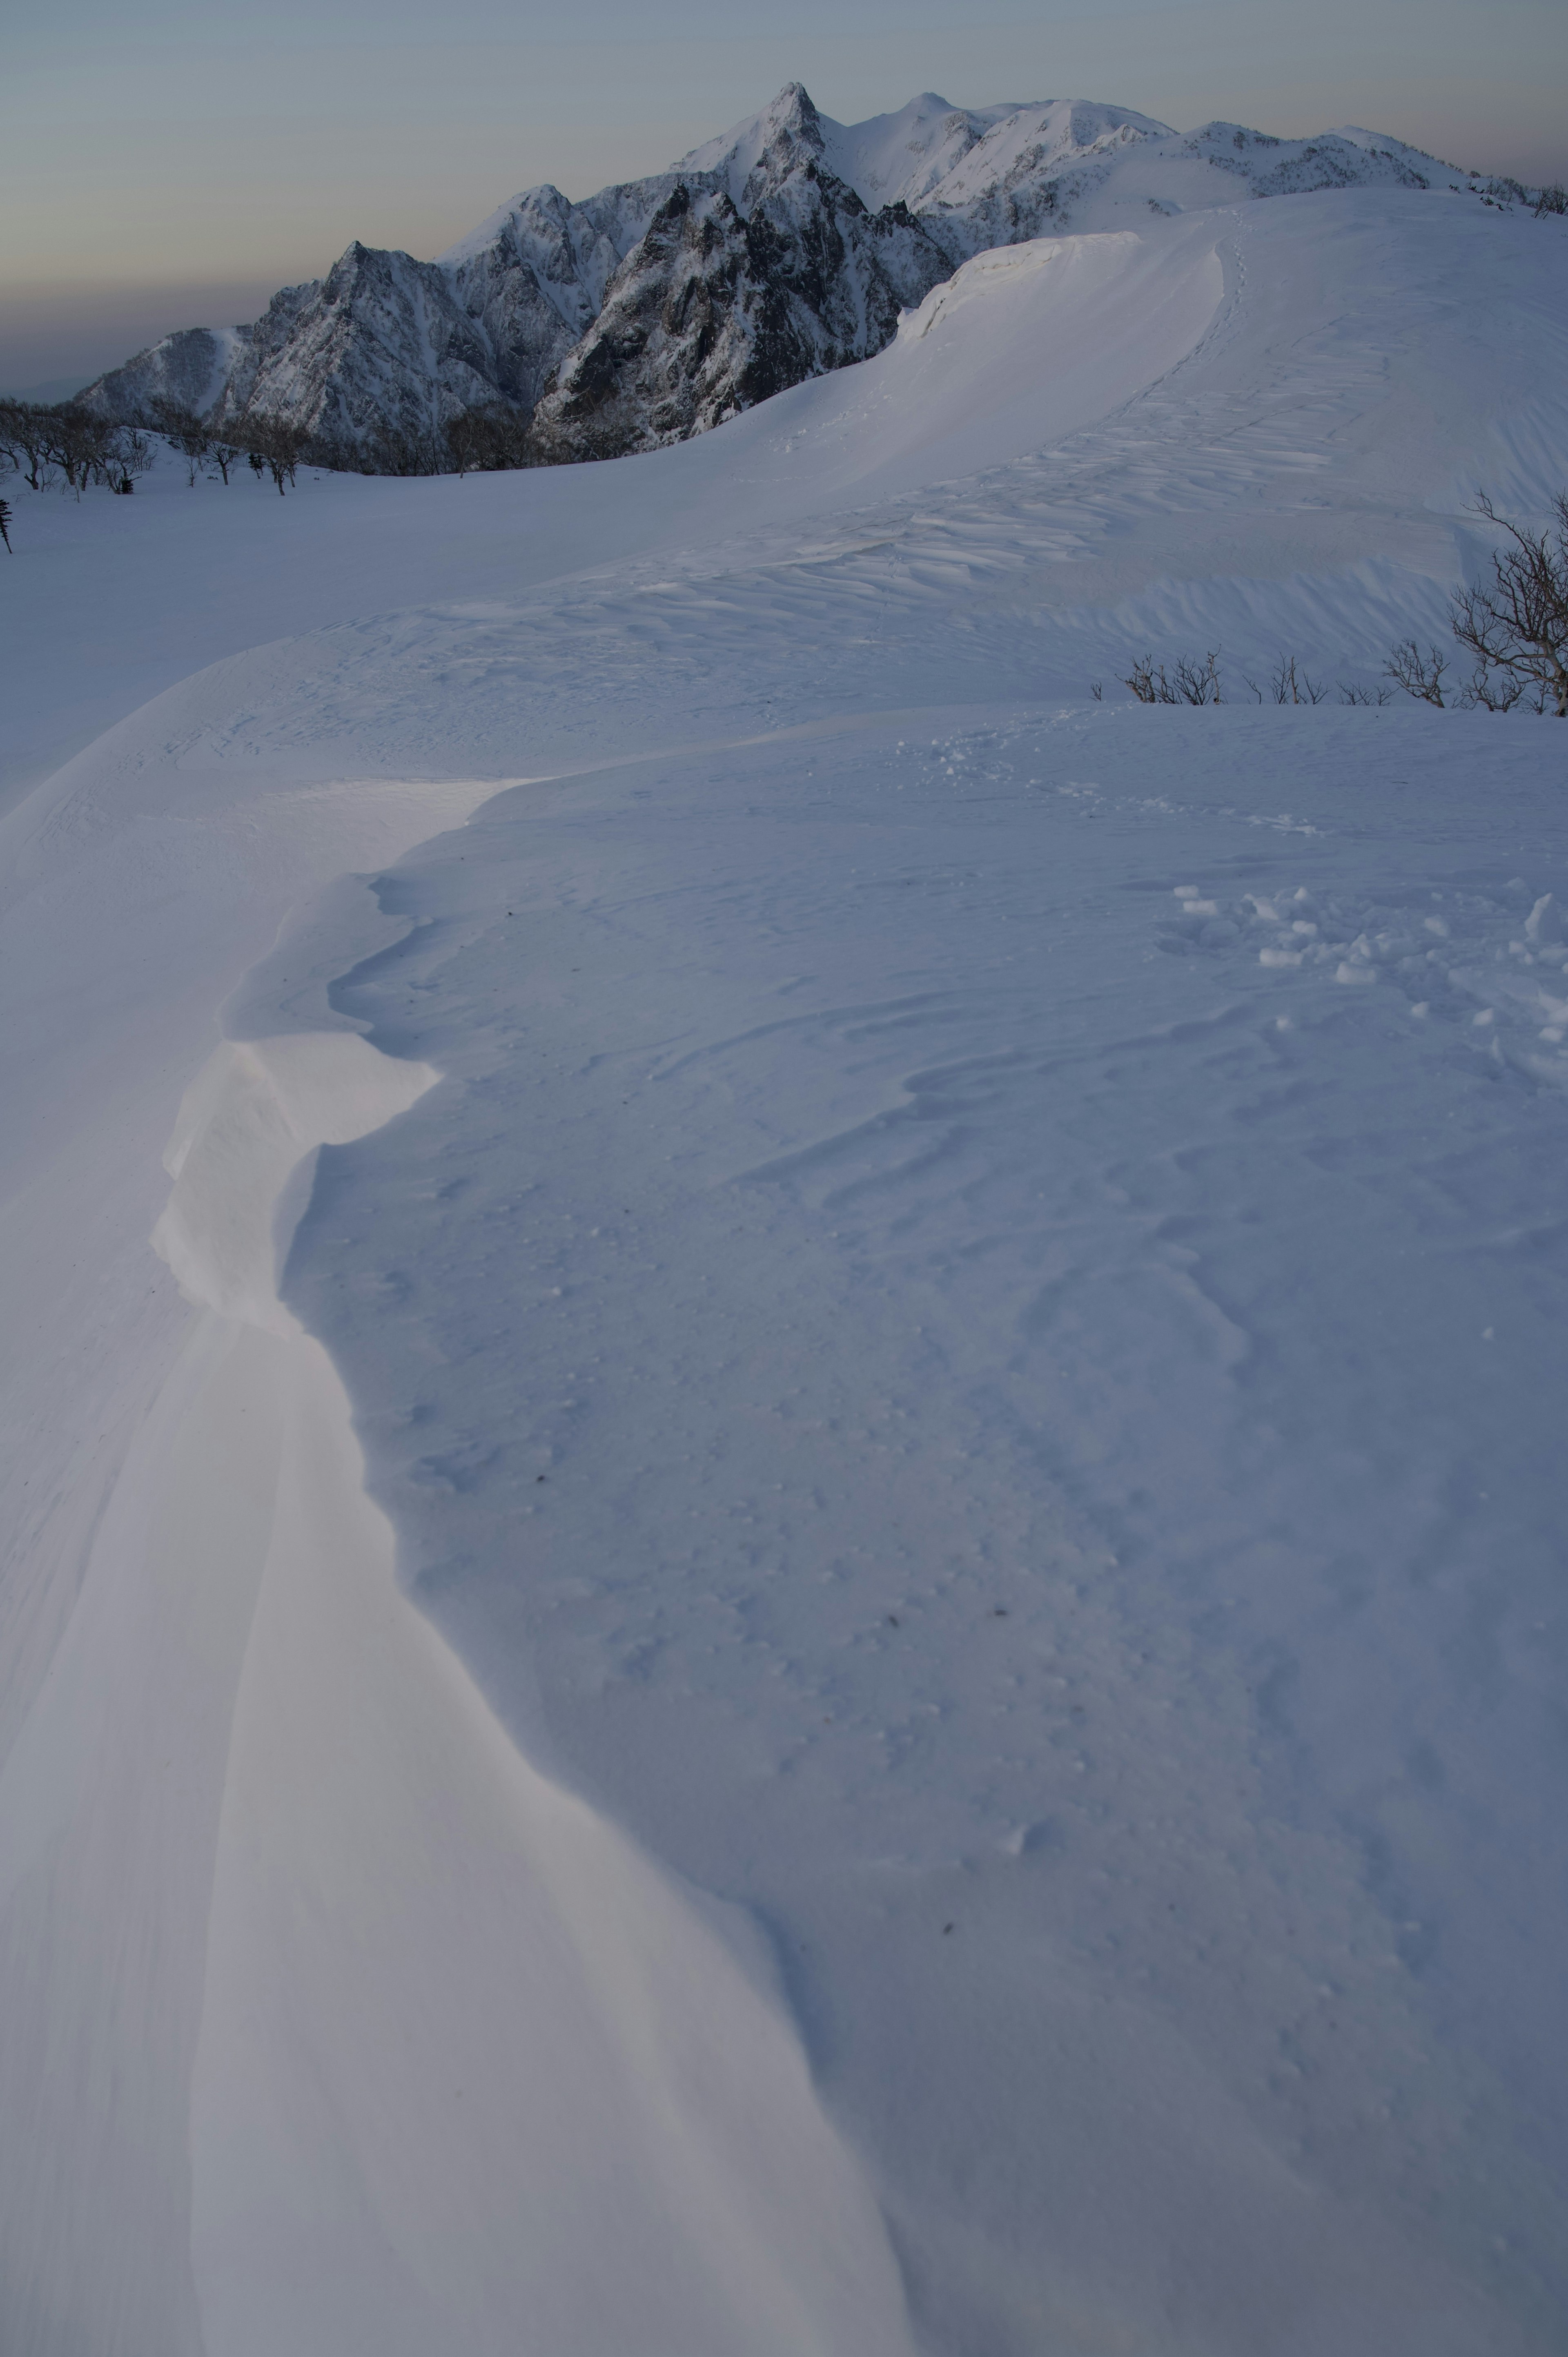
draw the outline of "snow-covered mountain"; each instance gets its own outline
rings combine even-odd
[[[82,398],[119,417],[146,419],[154,401],[171,398],[233,426],[274,418],[307,431],[320,448],[376,464],[379,451],[416,448],[462,411],[500,404],[532,420],[532,449],[542,461],[609,456],[682,439],[800,381],[876,353],[891,340],[898,317],[978,251],[1047,235],[1106,228],[1238,199],[1354,185],[1464,186],[1464,177],[1400,142],[1352,128],[1295,142],[1219,123],[1184,135],[1146,116],[1105,104],[1062,101],[962,111],[928,91],[897,113],[845,126],[821,114],[801,85],[790,84],[760,113],[650,178],[617,185],[577,205],[549,186],[522,192],[434,263],[354,243],[323,280],[282,290],[253,326],[178,331],[104,375]]]

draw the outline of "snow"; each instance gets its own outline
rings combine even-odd
[[[1357,129],[1290,141],[1218,121],[1185,135],[1145,115],[1081,99],[959,110],[928,91],[897,113],[846,126],[821,114],[801,84],[789,82],[767,107],[659,175],[611,186],[577,204],[549,185],[521,192],[431,264],[353,243],[321,281],[281,290],[252,328],[179,330],[86,388],[84,398],[117,418],[146,423],[168,396],[231,423],[277,415],[331,450],[370,452],[390,433],[426,446],[458,414],[501,402],[533,422],[532,457],[549,463],[626,455],[703,432],[789,384],[871,356],[888,343],[899,317],[975,253],[1038,238],[1133,226],[1229,200],[1373,184],[1444,189],[1489,210],[1512,184],[1479,184],[1402,142]]]
[[[1568,473],[1563,229],[1395,185],[1143,218],[980,255],[904,320],[888,350],[667,452],[512,477],[188,487],[170,468],[124,500],[14,495],[5,815],[4,1629],[0,1663],[0,2309],[7,2348],[202,2356],[551,2351],[1160,2352],[1160,2357],[1542,2357],[1563,2341],[1561,1538],[1568,815],[1555,727],[1528,716],[1251,702],[1281,653],[1358,683],[1485,557],[1472,492],[1533,516]],[[1219,647],[1227,704],[1143,708],[1118,684],[1130,662]],[[936,101],[873,146],[937,137]]]
[[[902,109],[851,126],[822,120],[828,166],[872,208],[902,201],[914,208],[938,186],[954,163],[994,123],[1008,119],[1015,111],[1004,106],[973,111],[954,109],[936,93],[922,93]]]
[[[869,208],[905,203],[959,256],[1037,231],[1114,228],[1133,211],[1208,209],[1220,200],[1216,170],[1258,195],[1379,178],[1413,186],[1459,184],[1464,177],[1397,139],[1355,129],[1288,141],[1221,122],[1183,135],[1147,115],[1095,102],[1051,100],[972,110],[955,109],[936,93],[924,92],[897,113],[846,125],[817,113],[800,86],[791,84],[759,115],[692,152],[679,168],[726,174],[731,196],[744,208],[751,175],[784,127],[800,132],[800,109],[811,109],[808,133],[826,167],[852,187]]]
[[[892,136],[878,137],[879,124],[838,127],[835,146],[848,163],[861,193],[886,188],[882,202],[902,199],[912,205],[961,207],[1026,174],[1043,178],[1088,156],[1097,158],[1133,141],[1150,139],[1175,144],[1177,135],[1150,117],[1091,102],[1047,101],[1015,108],[946,116],[939,126],[923,122],[915,136],[899,144],[916,159],[906,178],[897,177],[897,153]]]
[[[426,2352],[463,2333],[469,2346],[505,2348],[522,2317],[545,2346],[568,2353],[635,2346],[711,2353],[905,2348],[897,2280],[867,2190],[822,2119],[776,1996],[737,1970],[723,1941],[611,1825],[535,1773],[506,1741],[469,1679],[397,1588],[391,1529],[363,1496],[347,1398],[318,1344],[245,1336],[235,1348],[275,1394],[278,1485],[226,1760],[191,2097],[192,2262],[206,2346],[247,2352]]]

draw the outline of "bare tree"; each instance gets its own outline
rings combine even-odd
[[[1548,707],[1545,690],[1538,685],[1532,694],[1523,680],[1498,672],[1489,673],[1482,666],[1478,665],[1460,694],[1459,704],[1465,709],[1483,708],[1493,712],[1507,713],[1521,704],[1538,715],[1543,715]]]
[[[1338,691],[1341,705],[1356,706],[1385,706],[1392,701],[1392,691],[1382,683],[1371,686],[1341,683]]]
[[[269,474],[281,497],[296,479],[296,470],[309,438],[304,430],[277,418],[268,417],[246,420],[242,430],[252,469],[260,476],[263,470]]]
[[[50,412],[53,421],[53,436],[49,454],[78,499],[91,481],[108,482],[114,438],[119,429],[99,414],[67,403]]]
[[[527,422],[519,413],[503,404],[498,404],[466,410],[447,422],[443,431],[446,453],[459,477],[471,470],[488,471],[520,468],[529,464]]]
[[[443,429],[443,438],[453,468],[460,479],[467,472],[482,465],[482,438],[479,427],[480,412],[469,408],[448,419]]]
[[[1534,532],[1499,516],[1485,493],[1475,503],[1476,511],[1508,535],[1510,544],[1492,552],[1492,582],[1457,593],[1450,617],[1455,639],[1477,661],[1467,700],[1503,711],[1535,691],[1542,710],[1550,703],[1557,716],[1568,718],[1568,490],[1553,500],[1555,530]]]
[[[135,478],[149,471],[155,462],[151,437],[133,427],[118,427],[113,430],[105,447],[99,479],[106,481],[113,491],[128,496],[134,491]]]
[[[172,400],[159,398],[150,404],[150,412],[156,429],[185,460],[188,486],[194,488],[212,451],[212,436],[205,419],[189,408]]]
[[[8,554],[14,554],[10,541],[8,528],[12,514],[8,502],[0,498],[0,539],[3,539]]]
[[[289,487],[296,485],[296,471],[308,437],[303,429],[280,423],[272,429],[263,451],[270,475],[280,494],[284,495],[285,480]]]
[[[450,471],[453,464],[445,436],[431,430],[407,430],[391,425],[366,437],[352,461],[362,473],[398,477],[424,477]]]
[[[1414,639],[1399,643],[1384,667],[1385,676],[1413,697],[1443,709],[1445,704],[1441,682],[1449,663],[1435,645],[1430,645],[1424,657]]]
[[[40,404],[16,400],[0,403],[0,446],[33,490],[47,489],[53,479],[55,436],[54,412]]]
[[[115,493],[128,495],[134,490],[135,478],[149,471],[155,460],[151,436],[136,429],[79,412],[71,414],[71,429],[76,459],[78,495],[88,481],[104,486]]]

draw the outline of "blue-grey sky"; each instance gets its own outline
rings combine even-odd
[[[1219,116],[1289,135],[1354,123],[1393,133],[1459,164],[1535,180],[1568,178],[1568,5],[1558,0],[577,0],[571,8],[528,0],[53,0],[8,29],[0,105],[0,386],[15,389],[96,371],[174,326],[252,317],[274,286],[321,273],[353,237],[431,256],[521,188],[551,179],[573,196],[665,164],[800,79],[828,114],[854,121],[932,88],[958,104],[1085,96],[1136,107],[1184,129]]]

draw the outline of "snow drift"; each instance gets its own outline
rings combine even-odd
[[[274,2349],[698,2349],[1145,2350],[1164,2357],[1543,2357],[1563,2339],[1560,1684],[1565,814],[1554,723],[1395,707],[1145,711],[1119,691],[1129,651],[1221,650],[1232,683],[1292,651],[1316,677],[1359,683],[1486,554],[1466,502],[1480,483],[1525,515],[1568,474],[1568,237],[1440,188],[1388,186],[1124,220],[977,256],[922,299],[886,348],[667,450],[475,482],[309,479],[289,499],[155,476],[135,500],[18,497],[5,627],[18,655],[0,844],[4,1003],[0,1992],[0,2316],[8,2350],[231,2357]]]
[[[279,1304],[271,1276],[309,1196],[317,1150],[364,1135],[416,1102],[438,1075],[342,1031],[225,1044],[187,1093],[166,1160],[176,1185],[152,1240],[190,1298],[231,1328],[220,1340],[204,1318],[187,1347],[209,1378],[165,1448],[185,1475],[169,1508],[209,1507],[164,1578],[212,1579],[209,1477],[184,1469],[248,1456],[247,1483],[273,1490],[233,1714],[218,1828],[191,2094],[191,2266],[203,2345],[242,2352],[423,2352],[449,2338],[455,2315],[500,2348],[525,2313],[553,2350],[586,2356],[619,2344],[711,2352],[907,2349],[897,2279],[871,2198],[819,2111],[762,1957],[748,1978],[727,1946],[611,1826],[528,1769],[427,1625],[397,1593],[390,1528],[366,1500],[347,1399],[325,1355]],[[613,2246],[614,2268],[585,2272],[585,2245]]]

